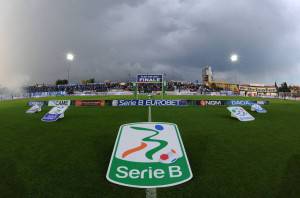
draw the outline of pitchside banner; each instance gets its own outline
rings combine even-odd
[[[174,186],[186,182],[192,178],[192,172],[189,163],[177,125],[170,123],[161,123],[149,122],[147,123],[134,123],[122,125],[119,130],[119,131],[111,158],[106,177],[110,182],[121,185],[139,188],[150,188]]]
[[[188,104],[187,100],[113,100],[112,105],[113,106],[187,106]]]
[[[105,105],[105,101],[103,100],[76,100],[75,102],[75,106],[96,106],[103,107]]]
[[[230,106],[251,106],[255,104],[256,104],[264,105],[269,104],[269,101],[258,101],[240,100],[200,100],[195,104],[202,106],[221,106],[225,105]]]
[[[163,79],[163,75],[161,74],[138,74],[137,77],[137,82],[140,83],[162,83]]]
[[[251,106],[251,111],[254,111],[260,113],[267,113],[267,110],[263,108],[258,104],[255,104]]]
[[[37,106],[42,106],[46,103],[43,101],[29,101],[28,104],[28,106],[32,106],[39,105]]]
[[[232,106],[250,106],[254,104],[258,104],[263,105],[268,104],[268,101],[257,101],[241,100],[228,100],[224,103],[227,105]]]
[[[61,118],[65,117],[64,116],[65,111],[67,110],[69,106],[65,105],[59,105],[54,107],[46,114],[44,116],[41,120],[45,122],[54,122]]]
[[[32,106],[26,111],[26,113],[31,114],[39,112],[43,111],[42,110],[42,105],[37,104]]]
[[[70,106],[71,104],[71,100],[49,100],[48,105],[49,106],[57,106],[61,105]]]
[[[227,107],[227,108],[230,112],[232,117],[236,118],[240,121],[252,121],[256,119],[243,108],[239,106],[230,106],[232,107]]]

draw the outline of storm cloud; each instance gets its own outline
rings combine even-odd
[[[295,84],[300,84],[300,24],[300,2],[296,0],[251,0],[246,1],[234,0],[219,1],[215,0],[129,0],[125,1],[117,0],[29,0],[25,1],[13,0],[0,0],[0,82],[1,86],[17,87],[21,85],[35,83],[52,83],[57,79],[66,78],[69,64],[65,59],[66,52],[71,52],[75,54],[75,60],[70,66],[71,82],[77,82],[81,79],[94,78],[98,81],[109,80],[126,80],[133,77],[138,73],[166,73],[168,79],[187,80],[201,80],[201,68],[206,65],[212,65],[217,79],[221,80],[234,81],[234,75],[238,75],[239,81],[243,82],[270,83],[286,81]],[[233,64],[228,60],[231,53],[238,53],[240,58],[238,62]]]

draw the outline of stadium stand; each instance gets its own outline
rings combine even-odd
[[[107,83],[95,83],[83,85],[83,84],[56,85],[36,85],[25,87],[25,92],[31,94],[43,92],[66,92],[67,94],[71,94],[75,92],[82,92],[86,91],[99,92],[106,92],[114,90],[130,91],[134,91],[133,83],[113,82]],[[167,84],[167,91],[173,91],[177,90],[178,92],[185,91],[189,91],[194,92],[199,91],[201,85],[189,82],[169,81]],[[153,91],[160,91],[162,88],[160,84],[140,84],[139,87],[139,92],[144,93],[149,93]]]

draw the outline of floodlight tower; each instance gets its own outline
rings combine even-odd
[[[67,75],[68,85],[70,81],[69,82],[70,78],[70,73],[71,65],[74,60],[75,56],[73,53],[70,52],[66,54],[66,60],[69,62],[67,70]]]
[[[230,60],[232,64],[234,64],[238,62],[239,61],[239,57],[238,54],[234,53],[230,55]],[[237,85],[238,83],[238,79],[237,78],[238,74],[236,70],[235,75]]]

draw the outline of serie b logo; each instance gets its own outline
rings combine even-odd
[[[146,123],[134,123],[122,125],[120,128],[110,162],[106,177],[110,182],[126,186],[141,188],[165,187],[172,186],[186,182],[192,178],[192,173],[180,135],[177,125],[169,123],[159,123],[150,122]]]

